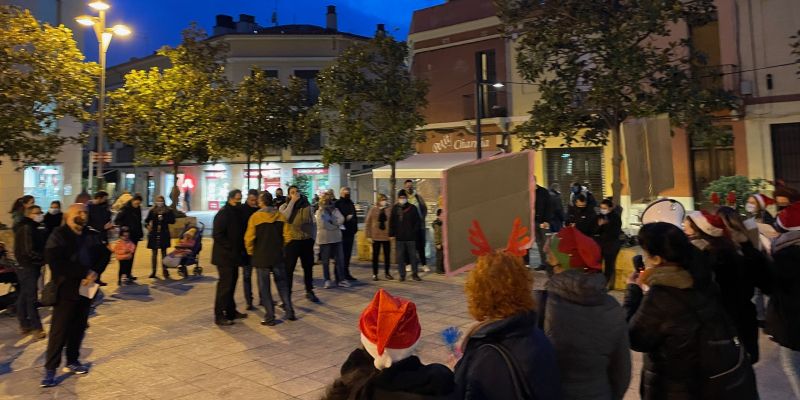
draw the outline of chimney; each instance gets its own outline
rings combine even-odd
[[[381,36],[385,36],[385,24],[377,24],[377,27],[375,35],[376,37]]]
[[[330,30],[336,31],[338,30],[338,26],[336,10],[336,5],[327,5],[326,24],[326,28]]]
[[[216,37],[216,35],[221,35],[235,32],[236,27],[232,17],[228,15],[221,14],[216,16],[216,23],[213,29],[213,33]]]
[[[239,20],[236,24],[236,33],[253,33],[256,28],[255,17],[251,15],[243,14],[239,14]]]

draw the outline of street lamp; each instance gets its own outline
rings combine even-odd
[[[94,1],[88,4],[91,8],[98,12],[98,16],[82,15],[75,18],[78,23],[85,26],[91,26],[95,32],[99,47],[98,56],[101,69],[101,73],[99,87],[97,133],[97,188],[102,187],[104,158],[104,113],[106,69],[106,54],[111,41],[114,35],[125,36],[132,34],[130,28],[124,25],[119,24],[112,27],[106,27],[106,12],[111,6],[103,1]]]

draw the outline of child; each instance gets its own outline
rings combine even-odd
[[[122,227],[120,230],[119,240],[113,243],[108,245],[110,251],[114,253],[116,258],[119,262],[118,286],[125,282],[127,284],[130,280],[133,258],[136,248],[135,243],[130,240],[130,235],[128,227]]]
[[[176,244],[175,249],[162,260],[163,267],[175,268],[179,266],[183,257],[184,257],[190,254],[196,242],[195,238],[197,230],[196,228],[189,228],[184,234],[180,241]]]
[[[432,224],[434,233],[434,241],[436,252],[436,274],[444,274],[444,258],[442,236],[442,227],[443,223],[440,217],[443,209],[437,209],[436,214],[436,218]]]

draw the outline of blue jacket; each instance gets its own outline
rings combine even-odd
[[[528,312],[502,320],[489,323],[476,330],[467,340],[464,347],[464,355],[455,368],[455,376],[458,398],[468,400],[504,400],[517,398],[510,372],[505,361],[497,350],[485,345],[490,344],[500,345],[510,354],[537,400],[545,400],[562,399],[561,383],[555,351],[543,332],[537,326],[538,318],[536,312]]]

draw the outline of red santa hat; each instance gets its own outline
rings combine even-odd
[[[365,349],[374,359],[374,366],[380,370],[390,367],[393,363],[409,357],[413,352],[421,336],[421,328],[414,303],[408,300],[392,296],[383,289],[379,289],[371,302],[361,314],[360,321],[361,341]]]
[[[586,268],[599,271],[602,271],[601,260],[601,250],[595,241],[582,233],[574,227],[565,227],[558,232],[551,240],[551,248],[558,259],[561,254],[569,257],[569,265],[563,265],[563,267],[576,268]]]
[[[795,202],[789,206],[778,213],[777,220],[778,225],[783,229],[790,231],[800,231],[800,202]]]
[[[704,211],[694,211],[688,214],[687,218],[691,219],[698,228],[705,233],[713,237],[721,237],[725,235],[725,225],[723,220],[719,216],[711,214],[703,210]]]
[[[761,210],[767,209],[765,208],[770,205],[775,204],[775,200],[774,199],[762,194],[757,193],[752,195],[752,197],[756,200],[759,205]]]

